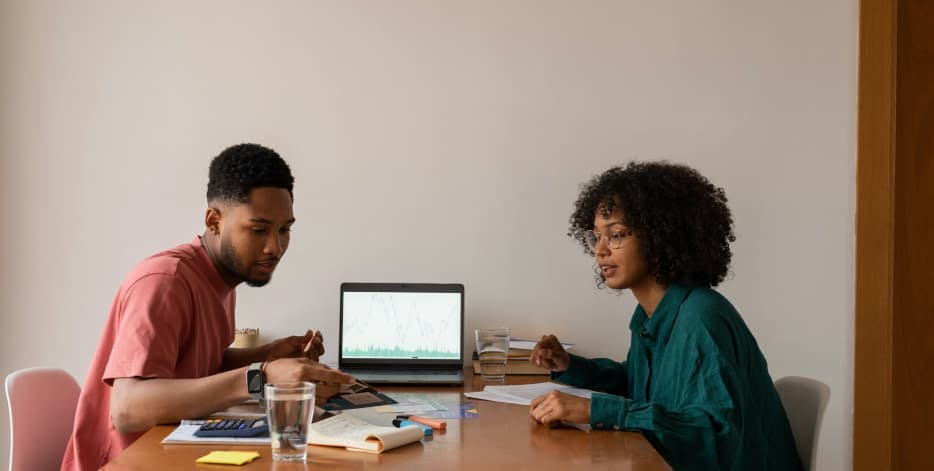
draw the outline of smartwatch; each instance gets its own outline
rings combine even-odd
[[[251,364],[246,374],[247,391],[253,399],[262,400],[264,391],[263,390],[265,383],[265,378],[262,369],[264,362],[257,362]]]

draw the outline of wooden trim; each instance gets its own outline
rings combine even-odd
[[[931,216],[934,199],[934,113],[934,4],[929,0],[898,0],[896,71],[895,122],[894,239],[892,369],[892,470],[934,470],[934,454],[931,447],[934,442],[934,405],[931,401],[931,392],[934,387],[934,344],[930,340],[934,327],[934,307],[931,302],[931,289],[934,284],[934,220]]]
[[[854,471],[875,471],[893,468],[892,443],[893,423],[892,408],[893,386],[893,330],[894,228],[895,124],[897,21],[896,0],[860,0],[858,117],[855,314],[855,345],[853,457]]]

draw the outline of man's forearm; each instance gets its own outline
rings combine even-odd
[[[144,431],[159,423],[173,423],[185,418],[201,417],[237,404],[249,398],[245,380],[246,368],[241,368],[198,379],[161,379],[118,378],[114,381],[111,403],[111,420],[119,433],[131,433]]]
[[[229,348],[225,350],[223,357],[221,369],[224,371],[236,369],[244,367],[256,362],[266,361],[268,356],[268,344],[250,348]]]

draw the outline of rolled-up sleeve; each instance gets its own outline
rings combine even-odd
[[[559,373],[552,373],[551,378],[556,381],[576,387],[581,387],[618,394],[627,394],[628,373],[627,368],[627,362],[618,362],[605,358],[588,359],[574,354],[570,354],[570,366],[566,371]]]

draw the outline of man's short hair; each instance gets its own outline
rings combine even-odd
[[[251,189],[259,187],[270,187],[286,189],[292,197],[294,179],[286,162],[273,150],[257,144],[246,143],[232,146],[224,150],[212,160],[209,170],[209,180],[207,188],[207,202],[218,200],[241,203],[247,203]]]

